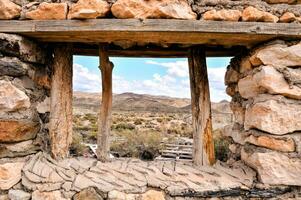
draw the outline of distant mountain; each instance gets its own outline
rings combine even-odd
[[[113,111],[125,111],[148,112],[190,112],[190,99],[186,98],[176,98],[164,96],[157,96],[145,94],[125,93],[120,94],[113,94]],[[74,92],[73,97],[73,104],[75,112],[76,113],[98,112],[100,107],[101,99],[101,93]],[[228,101],[223,101],[219,103],[212,103],[213,112],[231,112]]]

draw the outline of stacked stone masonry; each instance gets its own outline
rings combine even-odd
[[[235,125],[226,127],[224,132],[226,136],[230,137],[233,142],[230,148],[233,154],[233,158],[242,160],[257,171],[259,181],[264,184],[273,185],[282,185],[301,186],[301,101],[300,95],[301,89],[301,45],[300,41],[293,42],[273,41],[254,49],[250,52],[237,57],[233,58],[230,65],[227,70],[225,80],[227,87],[227,92],[232,98],[231,107],[234,113],[235,119]]]
[[[49,106],[48,98],[50,91],[50,84],[49,69],[46,63],[47,55],[42,49],[42,47],[20,36],[4,34],[0,34],[0,120],[0,158],[15,157],[36,153],[41,148],[47,147],[48,142],[43,135],[47,135],[47,127],[49,112],[48,106]]]
[[[35,1],[23,0],[0,0],[0,19],[4,19],[8,20],[12,19],[45,20],[85,19],[106,18],[117,18],[124,19],[135,18],[144,19],[151,18],[156,19],[160,18],[167,19],[209,20],[222,21],[268,22],[277,23],[301,23],[301,9],[300,0],[211,0],[166,0],[164,1],[158,0],[71,0],[54,1],[48,0],[39,0]]]

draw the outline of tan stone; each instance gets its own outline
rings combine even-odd
[[[30,200],[31,198],[31,194],[26,192],[22,190],[9,190],[9,191],[8,195],[10,200]]]
[[[41,192],[37,190],[32,193],[32,200],[67,200],[67,199],[63,197],[60,191],[43,192]]]
[[[254,98],[254,104],[248,105],[246,110],[244,127],[247,130],[254,128],[273,134],[278,135],[282,135],[296,131],[301,130],[301,105],[300,101],[288,99],[282,96],[260,95]]]
[[[31,139],[35,138],[40,129],[40,126],[38,122],[24,121],[1,120],[0,120],[0,142],[17,142]]]
[[[278,185],[288,185],[301,186],[301,181],[300,177],[301,171],[301,160],[297,158],[290,158],[284,154],[276,152],[269,152],[265,153],[257,152],[249,152],[243,149],[242,148],[241,156],[242,160],[256,170],[260,181],[265,184]]]
[[[252,98],[256,96],[261,93],[267,92],[271,94],[280,94],[287,97],[297,99],[301,99],[301,88],[298,86],[289,84],[284,77],[278,70],[271,66],[263,66],[260,71],[256,73],[239,80],[238,84],[238,88],[240,95],[244,98]],[[297,69],[289,69],[292,71],[301,75],[301,71],[297,71]]]
[[[265,88],[262,88],[258,86],[256,81],[253,80],[253,76],[251,75],[248,76],[244,78],[239,80],[238,85],[238,89],[239,93],[242,97],[246,99],[257,96],[258,94],[263,93],[265,92]]]
[[[127,18],[142,18],[140,19],[153,18],[157,19],[160,18],[184,19],[196,19],[197,15],[193,12],[186,0],[167,0],[163,1],[157,0],[119,0],[115,3],[114,3],[111,9],[112,12],[115,17],[124,19]]]
[[[20,16],[21,12],[21,7],[18,5],[9,0],[0,0],[0,19],[8,20],[11,19],[18,18]]]
[[[295,13],[287,12],[285,13],[281,16],[279,21],[284,23],[288,23],[292,22],[296,20],[296,16],[293,14]]]
[[[9,163],[1,164],[0,167],[0,190],[7,190],[14,186],[16,184],[21,180],[21,169],[23,168],[24,164],[24,162],[17,162],[15,163]]]
[[[11,84],[11,82],[4,80],[0,80],[0,111],[10,112],[25,108],[29,108],[31,104],[30,105],[30,100],[28,96],[22,91]]]
[[[285,152],[294,152],[295,150],[295,144],[293,139],[291,138],[279,138],[279,139],[269,136],[258,136],[250,135],[249,137],[245,139],[245,143],[246,142],[259,146],[267,148],[274,150]]]
[[[231,101],[230,106],[234,116],[234,122],[235,122],[242,125],[244,124],[245,114],[245,109],[240,103],[236,102]]]
[[[286,4],[291,4],[296,2],[296,0],[264,0],[268,3],[273,4],[283,4],[281,3]]]
[[[242,12],[238,10],[228,10],[224,9],[217,11],[215,9],[213,10],[208,11],[203,14],[203,19],[206,20],[224,21],[239,21],[242,15]]]
[[[224,127],[223,132],[223,136],[232,138],[233,141],[238,144],[243,145],[245,144],[245,140],[248,136],[249,134],[247,132],[239,130],[240,129],[235,128],[235,126],[229,125],[228,125]]]
[[[242,14],[242,20],[245,21],[250,21],[257,22],[255,21],[264,22],[273,22],[275,23],[279,21],[279,18],[276,16],[264,11],[258,10],[258,9],[251,6],[245,8]]]
[[[71,5],[68,15],[68,19],[92,19],[96,18],[105,17],[110,11],[110,7],[108,3],[106,1],[102,0],[80,0],[75,4]]]
[[[165,195],[163,191],[149,190],[147,192],[141,195],[141,197],[142,195],[141,200],[165,200]]]
[[[68,8],[67,4],[65,3],[48,3],[44,2],[40,4],[36,10],[30,11],[24,14],[27,19],[40,20],[62,20],[66,19]]]
[[[280,19],[276,16],[270,13],[266,12],[262,12],[264,13],[263,16],[262,20],[260,20],[264,22],[268,22],[277,23],[279,20]]]
[[[297,44],[287,47],[288,46],[282,44],[276,45],[268,46],[262,49],[257,53],[256,57],[261,60],[264,65],[281,66],[291,66],[289,67],[301,66],[301,42]]]
[[[108,199],[117,200],[134,200],[139,198],[139,194],[129,194],[122,192],[116,191],[118,190],[112,190],[114,191],[110,191],[108,194]]]
[[[258,52],[259,52],[265,49],[266,50],[270,48],[284,48],[288,46],[284,44],[286,43],[284,43],[276,40],[277,41],[273,41],[277,43],[273,44],[270,44],[266,46],[261,46],[263,47],[258,48],[254,51],[252,53],[251,57],[249,59],[250,63],[255,67],[262,65],[263,63],[257,56]]]
[[[43,102],[40,102],[37,106],[37,110],[39,113],[43,113],[50,112],[50,98],[48,97],[46,97]]]

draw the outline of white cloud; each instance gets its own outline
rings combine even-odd
[[[157,62],[152,60],[148,60],[144,63],[149,64],[156,65],[164,67],[168,68],[167,69],[167,73],[170,75],[172,75],[183,78],[184,77],[188,77],[188,66],[186,61],[182,61],[168,62],[163,62],[165,63]]]
[[[116,93],[131,92],[143,94],[162,95],[175,97],[190,98],[190,90],[188,68],[188,63],[185,61],[181,61],[160,63],[152,60],[149,60],[145,62],[148,64],[158,65],[166,68],[166,74],[160,75],[162,74],[155,73],[151,79],[140,81],[132,80],[128,80],[121,76],[117,76],[113,74],[113,92]],[[79,91],[96,92],[101,91],[101,81],[100,72],[97,74],[94,73],[87,68],[81,65],[74,64],[74,78],[73,82],[75,90]],[[222,67],[218,68],[208,68],[208,73],[210,85],[211,100],[215,102],[225,99],[229,100],[230,98],[225,94],[224,77],[226,67]]]
[[[97,92],[99,92],[101,89],[101,82],[100,73],[98,74],[93,73],[87,68],[83,66],[78,64],[74,64],[73,67],[73,87],[75,91]]]
[[[174,88],[174,92],[180,93],[183,97],[190,97],[190,93],[189,78],[188,80],[189,74],[188,63],[187,61],[165,62],[164,63],[158,62],[151,60],[147,60],[145,64],[149,64],[161,66],[167,68],[167,74],[171,76],[175,76],[180,79],[176,85],[178,87]],[[210,89],[211,96],[211,100],[217,102],[225,99],[230,100],[230,98],[225,92],[224,77],[226,70],[226,65],[225,67],[213,68],[208,67],[208,74]],[[188,96],[187,91],[189,91],[189,95]],[[175,95],[178,96],[180,95]]]

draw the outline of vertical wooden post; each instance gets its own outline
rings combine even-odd
[[[59,159],[66,158],[69,154],[69,147],[72,141],[72,86],[73,64],[72,46],[64,44],[65,45],[56,45],[53,52],[53,61],[51,83],[51,94],[50,117],[49,130],[51,146],[51,153],[54,159]]]
[[[191,97],[192,114],[193,130],[193,137],[194,141],[193,150],[193,161],[195,165],[200,166],[207,165],[211,165],[215,163],[214,146],[212,132],[211,106],[210,99],[210,95],[208,77],[206,63],[206,58],[205,51],[198,47],[194,47],[190,49],[189,62],[189,73],[190,77]]]
[[[111,125],[112,100],[112,77],[113,63],[109,61],[109,59],[107,51],[105,46],[101,45],[99,49],[100,65],[101,74],[102,80],[102,96],[101,107],[98,120],[98,129],[97,142],[98,146],[97,153],[98,159],[103,162],[110,160],[109,159],[109,155],[110,147],[109,140]]]

